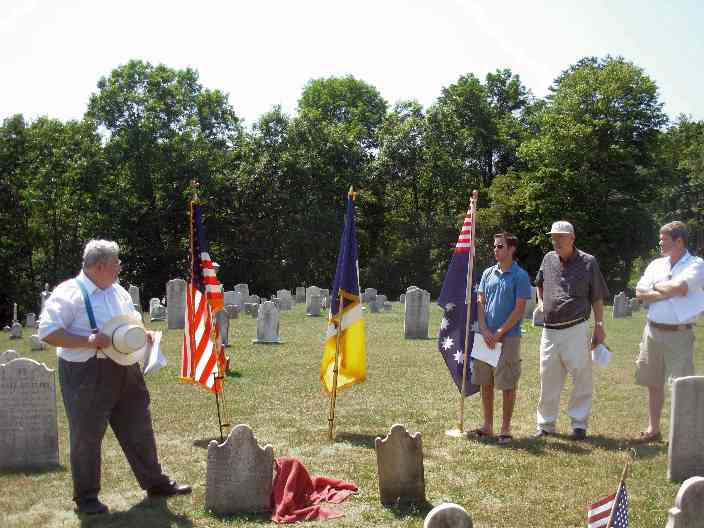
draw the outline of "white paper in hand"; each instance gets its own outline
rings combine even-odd
[[[167,360],[160,350],[160,341],[163,333],[158,331],[154,333],[153,345],[148,346],[145,356],[143,372],[145,375],[151,372],[155,372],[167,365]]]
[[[477,333],[474,337],[474,342],[471,354],[472,358],[480,360],[494,367],[496,367],[498,363],[503,345],[500,342],[496,344],[494,348],[489,348],[481,335]]]

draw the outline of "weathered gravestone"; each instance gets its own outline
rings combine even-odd
[[[391,427],[390,433],[383,439],[376,437],[374,442],[377,459],[380,499],[381,503],[387,506],[425,502],[425,488],[422,443],[420,432],[410,435],[403,425],[396,424]]]
[[[378,293],[376,289],[374,288],[366,288],[362,294],[362,301],[363,303],[367,303],[371,302],[376,299],[377,293]]]
[[[295,302],[298,303],[305,303],[306,301],[306,291],[305,287],[301,286],[295,288]]]
[[[256,338],[252,343],[281,343],[279,335],[279,311],[274,303],[270,301],[266,301],[260,305],[257,320],[257,333]]]
[[[234,290],[235,292],[240,294],[242,299],[242,303],[246,302],[250,294],[249,292],[249,288],[248,284],[241,283],[234,286]],[[233,304],[237,304],[236,302]]]
[[[473,528],[472,518],[466,510],[457,504],[451,503],[443,503],[433,508],[427,515],[422,528]]]
[[[10,332],[10,339],[20,339],[22,336],[22,324],[16,321],[12,324]]]
[[[408,290],[406,294],[404,326],[404,332],[405,338],[412,339],[424,339],[428,338],[429,315],[430,309],[430,293],[419,288]]]
[[[405,300],[406,296],[405,294],[401,294],[399,297],[399,303],[405,305]]]
[[[321,315],[322,305],[322,297],[319,295],[312,295],[307,298],[306,309],[306,315],[310,316],[317,317]]]
[[[220,445],[214,440],[209,443],[208,451],[205,500],[206,508],[218,514],[251,513],[267,511],[271,508],[271,497],[273,481],[274,453],[271,444],[261,448],[248,425],[240,424],[233,429],[224,443]]]
[[[380,311],[381,304],[379,303],[378,298],[369,302],[368,305],[369,309],[371,313],[379,313]]]
[[[383,307],[384,311],[392,311],[392,303],[388,301],[387,301],[383,303]]]
[[[166,320],[166,307],[162,305],[160,300],[157,298],[151,298],[149,304],[149,315],[150,321],[162,321]]]
[[[223,295],[223,299],[224,305],[236,305],[235,298],[235,292],[233,291],[225,291]]]
[[[306,290],[306,304],[308,304],[311,296],[314,295],[320,296],[322,302],[322,293],[320,288],[316,286],[309,286]]]
[[[383,306],[384,303],[388,301],[388,299],[386,295],[382,294],[378,294],[376,300],[379,305],[379,306]]]
[[[259,296],[255,294],[252,294],[247,297],[245,302],[252,304],[260,304],[261,300]]]
[[[229,316],[227,312],[223,309],[216,311],[215,320],[218,327],[219,334],[221,338],[222,343],[225,347],[229,347]]]
[[[276,292],[276,296],[279,300],[279,306],[281,310],[291,310],[293,305],[293,299],[290,291],[286,290],[287,289],[283,289]]]
[[[229,315],[227,316],[231,319],[237,319],[239,315],[240,311],[240,307],[236,305],[226,304],[224,308],[224,311]]]
[[[0,470],[15,469],[35,469],[55,466],[59,464],[56,395],[54,371],[31,359],[19,358],[0,366]]]
[[[133,304],[141,314],[142,310],[140,299],[140,291],[138,287],[134,285],[130,284],[129,287],[129,293],[132,299]]]
[[[704,376],[689,376],[674,379],[672,386],[671,418],[668,453],[668,479],[675,481],[681,481],[694,476],[704,476]]]
[[[173,279],[168,282],[166,287],[167,295],[167,329],[183,329],[185,325],[186,295],[186,282],[182,279]]]
[[[330,290],[328,289],[321,289],[321,305],[323,309],[327,309],[330,305]]]
[[[0,364],[5,364],[10,362],[11,361],[20,357],[18,353],[15,350],[9,349],[1,354],[0,355]]]
[[[704,528],[704,477],[697,476],[688,478],[682,485],[679,490],[675,499],[675,506],[669,510],[666,528]]]
[[[44,350],[45,346],[43,342],[37,334],[33,334],[35,335],[30,336],[30,351],[40,351]]]
[[[628,310],[626,304],[627,300],[624,292],[620,292],[614,296],[613,303],[613,313],[612,315],[613,319],[626,317],[628,314]]]
[[[26,314],[26,321],[25,326],[31,328],[36,326],[36,314],[32,312],[30,312]]]

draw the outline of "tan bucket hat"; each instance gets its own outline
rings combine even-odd
[[[114,317],[104,324],[100,332],[111,338],[112,346],[101,350],[106,356],[120,365],[127,366],[134,364],[143,358],[147,348],[147,338],[146,331],[140,318],[135,315],[123,315]]]

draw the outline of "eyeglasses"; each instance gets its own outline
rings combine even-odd
[[[495,249],[502,249],[506,246],[502,244],[497,244],[492,247]]]

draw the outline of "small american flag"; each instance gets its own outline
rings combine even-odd
[[[628,528],[628,494],[626,488],[625,483],[621,483],[617,492],[607,497],[601,499],[591,505],[588,514],[588,528]],[[607,526],[610,516],[612,522]]]
[[[221,383],[225,368],[224,348],[220,339],[214,315],[219,310],[223,308],[223,298],[222,287],[217,279],[213,264],[208,252],[201,219],[201,205],[191,202],[191,248],[192,264],[191,279],[186,292],[186,313],[180,377],[182,381],[198,384],[215,393],[220,392],[222,387]]]

